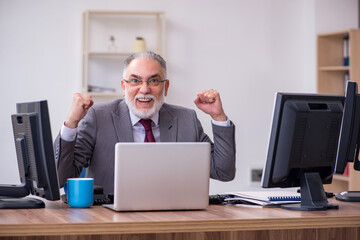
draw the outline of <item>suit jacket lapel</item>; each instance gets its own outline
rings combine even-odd
[[[118,106],[118,108],[116,111],[112,112],[111,113],[115,130],[117,136],[118,142],[134,142],[133,134],[132,131],[132,127],[129,112],[129,110],[125,102],[126,101],[121,101]]]
[[[176,142],[177,140],[177,132],[178,126],[177,124],[178,122],[176,117],[173,117],[167,109],[167,105],[165,103],[160,110],[159,113],[159,117],[160,137],[160,141],[163,142]]]

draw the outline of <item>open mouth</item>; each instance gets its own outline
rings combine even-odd
[[[146,103],[152,101],[152,99],[150,98],[137,98],[137,101],[144,103]]]
[[[137,106],[141,108],[152,108],[154,102],[153,98],[145,97],[138,97],[140,98],[136,98]]]

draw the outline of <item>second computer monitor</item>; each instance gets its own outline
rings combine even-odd
[[[336,159],[337,149],[343,110],[344,96],[335,96],[315,94],[295,94],[277,93],[276,98],[273,120],[266,163],[263,174],[262,183],[262,187],[267,188],[281,187],[285,188],[294,187],[301,187],[301,204],[292,206],[283,206],[286,208],[296,210],[322,210],[335,207],[327,202],[323,186],[324,183],[331,183]]]

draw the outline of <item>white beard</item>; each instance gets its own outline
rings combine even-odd
[[[165,91],[163,91],[163,93],[158,101],[156,99],[153,95],[149,94],[143,95],[144,94],[139,94],[135,96],[133,100],[129,98],[128,93],[127,95],[127,91],[125,88],[125,102],[128,106],[130,111],[136,116],[142,119],[149,119],[155,115],[160,109],[162,106],[164,102],[165,96]],[[153,99],[154,103],[152,108],[151,109],[143,110],[138,110],[136,107],[136,99],[138,99],[139,98],[149,98]]]

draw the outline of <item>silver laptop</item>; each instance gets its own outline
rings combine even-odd
[[[210,152],[210,143],[116,143],[115,150],[114,204],[103,205],[116,211],[137,211],[160,210],[179,210],[202,209],[207,208],[209,201]]]

